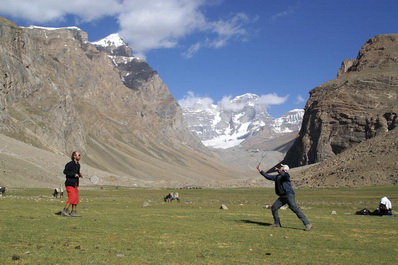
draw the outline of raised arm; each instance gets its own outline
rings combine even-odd
[[[256,167],[259,173],[265,178],[269,180],[275,181],[276,179],[276,175],[272,175],[268,174],[261,169],[260,165],[256,165],[258,166]]]

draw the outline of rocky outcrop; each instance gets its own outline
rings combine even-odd
[[[395,129],[398,125],[397,115],[398,111],[398,34],[390,35],[379,35],[369,40],[361,49],[356,59],[352,62],[346,61],[340,70],[337,78],[321,85],[310,92],[310,97],[306,105],[303,121],[299,136],[285,157],[284,162],[294,166],[306,165],[326,160],[339,154],[351,147],[384,132]]]
[[[338,70],[337,77],[338,77],[343,74],[348,72],[351,67],[353,64],[355,60],[351,59],[346,59],[348,60],[344,60],[341,65],[340,69]]]

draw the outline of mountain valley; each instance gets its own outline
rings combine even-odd
[[[182,106],[174,99],[156,71],[143,60],[134,56],[132,50],[117,33],[93,43],[88,42],[87,34],[76,27],[62,28],[20,27],[13,22],[0,17],[0,185],[10,187],[58,187],[63,185],[62,169],[72,151],[79,150],[83,153],[82,166],[86,176],[98,175],[101,185],[140,187],[181,187],[185,186],[218,187],[270,187],[272,183],[266,182],[254,169],[261,159],[263,169],[270,169],[282,161],[290,165],[295,185],[312,188],[381,185],[396,185],[398,179],[397,144],[398,82],[398,34],[379,35],[368,40],[360,50],[357,58],[344,61],[336,79],[324,83],[310,91],[310,97],[304,110],[293,110],[279,118],[270,117],[257,95],[248,93],[234,98],[225,106],[214,105],[203,108],[200,104],[189,108]],[[83,187],[91,185],[87,179],[82,182]]]

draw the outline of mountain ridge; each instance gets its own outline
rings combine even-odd
[[[296,109],[290,111],[279,118],[274,118],[269,115],[266,109],[266,103],[262,102],[259,96],[251,93],[247,93],[228,100],[224,100],[218,103],[217,105],[199,101],[189,104],[179,103],[182,105],[184,117],[191,131],[197,134],[205,146],[216,148],[229,148],[237,146],[260,132],[264,130],[269,130],[268,139],[275,138],[287,133],[297,132],[299,131],[304,110]]]

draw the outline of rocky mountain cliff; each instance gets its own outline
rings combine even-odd
[[[132,56],[131,49],[126,45],[102,45],[88,43],[86,33],[75,27],[61,29],[33,27],[22,28],[0,16],[0,133],[40,148],[59,154],[69,155],[74,150],[81,150],[85,157],[84,162],[93,167],[109,172],[111,176],[127,176],[133,180],[138,179],[149,181],[176,181],[180,183],[233,178],[224,167],[211,159],[207,150],[196,136],[192,135],[184,122],[181,109],[155,71],[143,61]]]
[[[303,121],[299,136],[285,157],[284,162],[292,166],[300,166],[320,162],[332,158],[357,144],[381,134],[395,129],[398,124],[397,114],[398,106],[398,34],[390,34],[386,35],[379,35],[367,41],[360,50],[356,59],[344,61],[338,73],[338,77],[317,87],[310,92],[310,97],[306,105]]]
[[[187,122],[190,129],[197,134],[204,144],[209,147],[226,149],[236,146],[256,135],[260,134],[263,141],[273,139],[292,132],[298,132],[300,128],[304,111],[301,109],[296,109],[289,112],[279,118],[273,118],[267,112],[265,104],[260,102],[260,96],[248,93],[243,95],[235,97],[228,102],[223,101],[217,104],[203,104],[200,102],[186,106],[182,105],[184,117]]]

